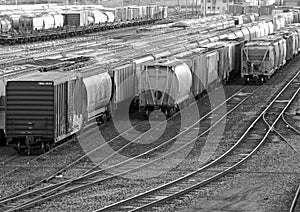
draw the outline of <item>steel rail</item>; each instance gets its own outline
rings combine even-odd
[[[274,127],[273,130],[288,146],[290,146],[291,149],[295,152],[300,155],[300,153],[295,147],[289,140],[290,139],[288,139]],[[272,127],[271,126],[267,120],[266,119],[264,115],[263,117],[264,121],[268,127]],[[282,116],[280,117],[283,117],[283,113]]]
[[[155,162],[172,154],[177,152],[186,146],[192,143],[192,141],[189,142],[189,143],[169,153],[169,154],[143,165],[127,171],[118,174],[110,177],[99,180],[94,181],[90,183],[75,187],[76,188],[67,189],[66,191],[62,191],[58,192],[59,190],[57,189],[66,189],[66,186],[73,182],[75,182],[85,178],[93,176],[99,173],[110,169],[133,160],[133,159],[149,153],[159,148],[157,147],[133,158],[115,165],[106,168],[102,170],[91,173],[72,180],[71,178],[71,181],[59,183],[59,187],[52,190],[47,189],[48,192],[39,196],[34,199],[27,202],[16,208],[10,210],[13,210],[19,208],[25,208],[50,199],[73,191],[73,192],[92,185],[101,183],[106,181],[133,171],[139,170],[139,169]],[[240,101],[237,107],[237,105],[231,110],[226,114],[224,115],[212,126],[210,128],[214,127],[218,123],[223,119],[230,113],[233,111],[254,93],[254,92],[248,96],[244,99]],[[249,86],[245,86],[245,87],[241,89],[225,101],[215,108],[214,107],[214,111],[221,107],[221,106],[234,97],[242,90]],[[209,128],[208,129],[200,135],[202,136],[208,132],[209,132]],[[212,113],[212,110],[210,113],[205,115],[205,117],[209,117],[207,116]],[[259,87],[254,90],[256,91],[262,87]],[[195,139],[193,139],[193,141],[200,137],[199,136]],[[191,125],[195,127],[195,124]],[[166,142],[170,142],[171,139]],[[30,194],[25,194],[26,196]],[[163,143],[162,145],[159,146],[163,146]]]
[[[299,205],[300,203],[299,201],[300,197],[300,185],[299,185],[294,197],[292,203],[290,207],[289,212],[297,212],[296,209],[297,205]],[[299,207],[300,209],[300,206],[298,206]]]
[[[250,131],[259,121],[274,103],[278,98],[298,76],[300,72],[300,70],[286,85],[264,110],[260,114],[252,123],[245,132],[233,146],[226,152],[217,159],[196,171],[170,182],[140,194],[134,196],[94,211],[95,212],[105,211],[123,205],[125,205],[131,201],[136,200],[142,197],[148,196],[154,193],[170,186],[175,185],[181,181],[188,179],[194,175],[215,164],[225,157],[230,153],[234,151],[236,148],[246,137]],[[269,134],[272,132],[275,125],[278,121],[282,115],[291,103],[299,92],[300,88],[299,87],[280,114],[275,120],[269,127],[267,131],[256,147],[248,154],[241,160],[225,170],[201,182],[175,193],[176,194],[168,195],[152,202],[136,208],[129,211],[139,211],[144,210],[158,204],[182,195],[194,190],[215,180],[223,176],[228,172],[242,164],[242,163],[253,155],[265,141]]]

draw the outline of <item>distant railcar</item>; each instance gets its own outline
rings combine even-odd
[[[299,48],[299,27],[297,24],[293,24],[274,34],[257,39],[248,43],[243,47],[242,52],[242,65],[241,76],[245,78],[247,82],[254,78],[264,81],[269,78],[274,74],[276,70],[285,65],[287,61],[292,59],[294,55],[298,54]]]

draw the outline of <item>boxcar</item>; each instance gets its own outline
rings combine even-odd
[[[27,77],[25,76],[17,80],[12,80],[7,82],[6,93],[7,98],[6,105],[6,127],[7,143],[20,151],[26,146],[34,146],[34,144],[43,145],[42,149],[46,149],[46,146],[53,144],[54,142],[63,138],[79,130],[80,128],[80,123],[75,121],[79,119],[75,117],[75,102],[74,93],[80,93],[73,90],[77,88],[72,86],[80,80],[76,75],[68,73],[56,72],[50,72],[46,74],[44,73],[37,73],[31,74]]]
[[[61,14],[64,16],[64,26],[74,26],[78,27],[79,26],[83,26],[88,25],[88,12],[86,11],[68,11]]]
[[[2,71],[0,83],[0,140],[4,140],[5,128],[5,120],[6,96],[6,81],[31,73],[38,73],[39,69],[32,65],[22,65],[18,66],[10,66],[12,67],[2,69]]]
[[[7,82],[6,97],[7,95],[6,108],[6,132],[8,144],[15,147],[18,151],[27,150],[35,146],[43,150],[49,149],[51,145],[79,131],[90,120],[96,119],[98,115],[107,111],[107,107],[111,97],[111,89],[106,89],[112,87],[110,75],[106,72],[101,73],[97,68],[97,74],[93,74],[91,70],[84,72],[67,72],[55,71],[44,73],[35,73],[24,76],[20,78],[11,80]]]

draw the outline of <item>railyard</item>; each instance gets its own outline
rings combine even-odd
[[[300,124],[299,120],[300,60],[300,12],[294,8],[284,8],[271,15],[270,8],[262,8],[243,15],[234,14],[238,10],[247,10],[236,5],[233,9],[233,15],[219,15],[188,19],[167,12],[167,6],[128,6],[125,14],[123,8],[113,10],[102,8],[85,9],[78,7],[59,14],[49,13],[53,19],[61,20],[60,30],[52,20],[52,27],[46,28],[49,15],[42,14],[36,18],[45,22],[36,29],[33,25],[35,16],[21,16],[18,27],[24,29],[17,33],[7,28],[16,26],[2,21],[1,60],[1,89],[0,204],[0,211],[239,211],[298,211],[300,207],[299,193],[300,175]],[[11,21],[17,18],[8,13],[1,17]],[[73,23],[73,27],[64,27],[66,22]],[[79,20],[70,15],[78,14]]]

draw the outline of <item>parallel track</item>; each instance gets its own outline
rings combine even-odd
[[[300,131],[295,127],[285,118],[284,113],[281,118],[281,122],[282,121],[278,127],[280,129],[274,129],[274,130],[280,138],[284,140],[298,155],[300,155],[299,148],[296,147],[294,142],[292,141],[294,140],[297,142],[299,142],[300,136]],[[299,184],[294,196],[292,203],[290,207],[289,212],[300,212],[300,184]],[[291,137],[294,139],[289,139]],[[298,146],[299,147],[299,143]]]
[[[235,144],[225,153],[217,159],[201,168],[182,177],[148,191],[104,207],[94,211],[142,211],[149,210],[158,205],[183,196],[188,193],[196,190],[220,178],[242,164],[254,154],[264,143],[267,138],[273,131],[275,125],[283,114],[294,100],[300,89],[296,82],[300,79],[300,70],[295,76],[279,93],[263,111],[259,115]],[[202,173],[205,171],[215,171],[215,173],[211,172]],[[269,129],[264,129],[266,125]]]
[[[250,87],[251,91],[242,96],[243,97],[237,95],[242,91],[246,91],[247,86],[233,95],[224,102],[219,105],[195,123],[188,127],[183,132],[168,140],[156,147],[136,156],[125,161],[120,161],[97,171],[90,172],[95,169],[113,156],[112,155],[103,159],[91,169],[79,177],[56,183],[55,185],[51,185],[25,193],[21,193],[5,198],[0,201],[0,204],[9,211],[24,209],[29,208],[35,205],[46,201],[50,199],[74,192],[93,185],[103,183],[114,178],[138,171],[140,169],[156,162],[178,152],[187,146],[194,143],[190,140],[192,135],[199,132],[197,127],[201,120],[201,128],[200,132],[201,136],[207,134],[211,128],[212,128],[222,121],[226,116],[232,112],[250,97],[254,93],[261,87],[256,88]],[[151,154],[173,141],[175,138],[180,145],[180,146],[173,151],[166,155],[144,164],[138,164],[134,159]],[[228,111],[225,115],[224,113],[218,114],[218,112],[225,104],[226,102]],[[114,170],[117,166],[119,171],[119,172],[109,176],[104,171]],[[211,113],[218,117],[216,123],[210,124]],[[116,151],[119,152],[126,147],[125,146]],[[196,128],[198,132],[194,132]]]
[[[2,45],[12,45],[25,43],[36,42],[41,42],[51,40],[56,40],[63,39],[67,37],[76,37],[84,35],[95,34],[96,34],[103,31],[108,31],[114,29],[122,28],[125,27],[125,28],[135,26],[148,24],[152,24],[160,20],[158,19],[145,19],[147,20],[142,20],[138,22],[136,21],[127,21],[119,24],[117,23],[112,23],[111,25],[103,26],[96,26],[98,25],[92,26],[75,28],[71,28],[67,30],[50,31],[47,31],[39,33],[33,34],[29,34],[17,36],[13,36],[9,38],[7,38],[3,37],[3,34],[0,38],[0,41]]]

